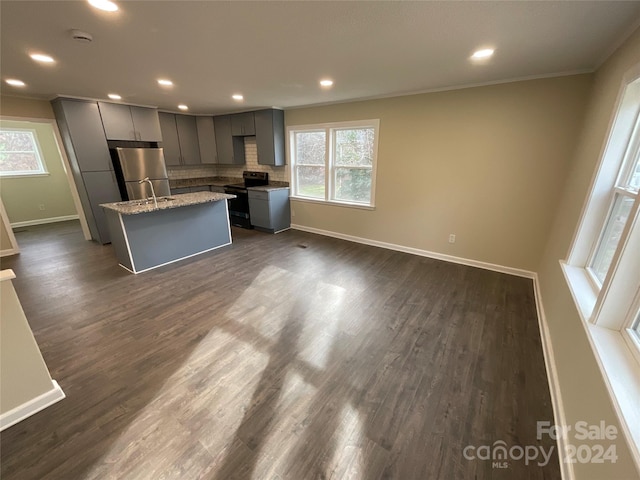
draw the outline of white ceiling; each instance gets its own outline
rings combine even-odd
[[[121,94],[125,103],[152,105],[177,112],[177,103],[187,103],[192,113],[219,113],[273,106],[281,108],[426,91],[444,88],[594,70],[639,23],[640,1],[323,2],[307,1],[284,2],[144,1],[119,1],[120,10],[112,14],[96,10],[83,1],[4,1],[0,1],[1,78],[19,78],[28,84],[23,90],[2,84],[2,94],[49,98],[59,94],[104,99],[109,92]],[[473,64],[467,59],[477,47],[496,47],[495,56],[484,65]],[[34,62],[26,54],[35,51],[47,52],[58,61],[49,67]],[[79,29],[93,34],[93,42],[87,45],[70,39],[69,29]],[[335,87],[323,91],[317,83],[323,76],[335,79]],[[155,81],[162,76],[171,79],[175,85],[170,91],[160,88]],[[245,94],[244,104],[238,104],[229,98],[235,91]]]

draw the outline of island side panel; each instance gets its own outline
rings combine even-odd
[[[137,273],[217,248],[231,243],[231,240],[226,201],[217,201],[169,209],[157,210],[151,212],[122,216],[135,271]]]
[[[104,209],[111,238],[111,242],[116,254],[119,264],[128,270],[135,272],[135,270],[127,244],[126,235],[123,229],[123,225],[121,221],[121,214],[110,209]]]

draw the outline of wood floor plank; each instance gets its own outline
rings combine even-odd
[[[16,234],[22,254],[2,259],[2,267],[16,271],[14,285],[51,373],[68,397],[0,434],[0,472],[2,480],[173,479],[355,480],[492,479],[560,479],[557,456],[545,467],[512,461],[506,469],[494,469],[489,461],[464,459],[463,447],[489,445],[500,439],[510,445],[536,445],[536,420],[553,420],[538,328],[531,280],[296,231],[273,235],[233,228],[233,245],[135,276],[118,267],[111,247],[84,241],[77,221],[24,228]]]

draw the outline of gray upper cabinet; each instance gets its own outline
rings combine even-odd
[[[162,145],[166,166],[181,166],[180,156],[181,158],[175,115],[173,114],[160,112],[158,115],[163,138]]]
[[[170,166],[191,165],[200,165],[200,156],[198,135],[195,117],[187,115],[179,115],[161,112],[159,115],[163,139],[162,146],[164,150],[165,163]]]
[[[214,122],[216,138],[216,143],[218,159],[218,164],[230,164],[241,165],[245,163],[244,138],[232,135],[231,115],[214,116]]]
[[[158,142],[162,140],[160,126],[156,109],[152,108],[131,106],[123,104],[116,104],[105,102],[98,102],[103,125],[106,138],[110,140],[124,140]]]
[[[255,129],[258,163],[263,165],[280,166],[285,165],[285,149],[284,114],[283,110],[269,109],[254,112],[255,120]]]
[[[162,142],[162,137],[157,110],[154,108],[131,106],[131,114],[135,131],[138,133],[138,141],[158,142]]]
[[[252,136],[256,134],[255,128],[254,117],[254,112],[245,112],[247,113],[231,114],[231,127],[233,136]]]
[[[213,164],[217,163],[217,154],[215,128],[213,117],[205,116],[198,116],[196,119],[196,124],[201,163],[206,164]]]
[[[59,99],[54,102],[54,108],[65,142],[70,158],[76,161],[79,171],[103,171],[113,169],[112,163],[106,139],[104,133],[97,104],[93,102],[64,99]]]
[[[179,143],[180,147],[182,163],[184,165],[197,165],[201,164],[196,121],[195,116],[181,115],[176,115],[176,123]]]

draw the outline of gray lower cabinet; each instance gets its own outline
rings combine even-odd
[[[290,228],[290,215],[289,188],[266,191],[254,190],[248,189],[248,193],[251,224],[256,228],[275,233]]]
[[[285,165],[285,142],[284,113],[282,110],[270,109],[266,109],[254,112],[255,124],[255,131],[257,151],[257,158],[258,164],[276,166],[281,166]]]
[[[102,124],[99,110],[96,102],[62,98],[58,98],[52,101],[52,106],[70,164],[82,207],[92,238],[104,244],[110,241],[108,231],[105,225],[104,213],[99,203],[121,201],[120,193],[114,176],[112,163]]]
[[[195,117],[187,115],[180,115],[161,112],[159,116],[163,139],[162,144],[164,151],[165,163],[169,166],[192,165],[197,165],[201,164],[196,121]]]
[[[106,138],[110,140],[122,140],[141,141],[158,142],[162,141],[162,137],[157,110],[153,108],[132,106],[124,104],[117,104],[106,102],[98,102],[103,125]]]
[[[83,172],[82,177],[95,221],[100,242],[104,244],[111,242],[110,238],[108,225],[104,210],[99,204],[106,203],[117,202],[121,200],[120,194],[115,175],[113,171],[105,171],[103,172]]]
[[[214,116],[214,121],[218,162],[220,164],[241,165],[245,164],[244,137],[232,136],[231,115]]]
[[[218,163],[216,142],[215,127],[213,117],[207,116],[198,116],[196,119],[197,134],[200,153],[200,159],[202,164],[214,164]]]

